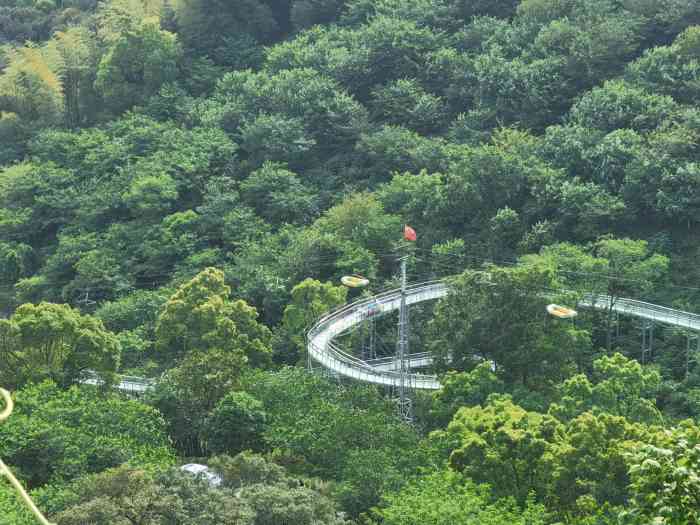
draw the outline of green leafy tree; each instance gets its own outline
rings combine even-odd
[[[505,389],[505,385],[492,370],[490,363],[485,362],[478,365],[472,370],[468,372],[460,372],[450,371],[441,378],[442,388],[433,395],[433,402],[431,406],[431,417],[434,421],[434,425],[438,427],[446,426],[460,407],[467,406],[484,405],[491,394],[502,393]]]
[[[305,29],[318,24],[326,24],[335,21],[340,15],[347,2],[344,0],[294,0],[291,2],[290,17],[293,27],[298,31]]]
[[[489,143],[474,147],[464,147],[459,149],[444,175],[444,186],[437,200],[438,207],[432,212],[441,215],[442,226],[448,228],[453,237],[463,237],[471,231],[480,233],[471,235],[472,243],[488,246],[488,242],[480,232],[496,226],[492,222],[501,210],[508,208],[518,213],[528,202],[531,193],[535,193],[541,181],[549,181],[554,175],[551,167],[536,158],[537,139],[528,133],[507,129],[495,134]]]
[[[107,520],[114,523],[136,523],[140,525],[156,525],[166,521],[175,525],[183,525],[188,523],[246,525],[276,525],[282,523],[292,523],[302,525],[344,525],[348,523],[337,511],[331,499],[288,475],[283,468],[270,464],[259,456],[239,455],[234,458],[223,456],[212,459],[211,466],[223,476],[223,487],[212,487],[206,479],[173,469],[159,471],[154,473],[126,466],[83,478],[59,491],[45,491],[38,496],[54,509],[50,517],[60,525],[77,525],[87,523],[97,523]],[[245,471],[247,475],[243,479],[235,473]]]
[[[646,51],[643,56],[628,65],[626,76],[633,83],[651,92],[673,96],[678,101],[684,103],[691,103],[696,99],[700,85],[700,65],[697,60],[697,51],[700,38],[700,31],[696,25],[687,29],[676,38],[672,45],[655,47]]]
[[[343,525],[348,523],[343,517],[339,516],[330,498],[319,497],[318,493],[303,486],[295,487],[289,487],[255,485],[244,488],[241,492],[242,496],[255,513],[253,525],[275,525],[281,523],[293,523],[303,525],[313,525],[317,524],[330,525]]]
[[[588,519],[600,508],[604,516],[610,508],[623,506],[629,497],[628,454],[642,445],[656,440],[655,428],[631,423],[624,418],[605,413],[596,414],[585,412],[565,423],[552,416],[525,410],[503,396],[493,396],[484,407],[466,407],[459,410],[445,432],[437,432],[431,437],[448,444],[450,466],[479,483],[489,483],[497,497],[514,497],[522,504],[531,494],[563,519]]]
[[[212,458],[210,464],[222,477],[224,488],[234,490],[238,497],[252,512],[254,517],[250,525],[276,525],[282,523],[298,523],[302,525],[344,525],[348,523],[341,513],[337,511],[335,504],[323,491],[323,483],[318,484],[311,480],[302,481],[288,474],[284,468],[269,461],[260,456],[248,452],[244,452],[234,457],[222,456]]]
[[[386,525],[494,525],[506,523],[517,525],[536,525],[546,523],[546,513],[544,508],[528,500],[525,510],[521,510],[510,500],[491,502],[490,492],[486,486],[478,486],[458,473],[446,469],[410,482],[399,492],[387,494],[383,497],[385,505],[374,512]]]
[[[317,27],[303,33],[293,40],[275,45],[266,56],[266,67],[275,72],[281,72],[292,67],[314,69],[339,82],[362,102],[368,100],[374,87],[404,78],[420,78],[425,75],[425,67],[429,53],[438,50],[446,37],[436,30],[420,25],[412,20],[384,14],[379,15],[356,27]]]
[[[253,168],[258,168],[264,165],[267,161],[288,163],[292,167],[301,169],[312,164],[309,160],[310,152],[316,144],[316,140],[310,137],[302,117],[290,117],[278,114],[261,114],[243,124],[240,129],[241,143],[241,150],[247,155],[246,164]]]
[[[216,454],[235,454],[244,450],[258,450],[263,446],[261,435],[264,429],[267,417],[264,411],[262,403],[245,392],[231,392],[220,400],[208,417],[205,424],[204,435],[209,450]]]
[[[304,185],[297,175],[282,166],[267,162],[259,169],[250,174],[240,185],[242,200],[252,208],[269,223],[276,225],[287,223],[303,223],[311,216],[314,210],[314,196]]]
[[[336,286],[329,282],[324,283],[308,278],[295,286],[291,293],[291,300],[284,311],[283,320],[284,328],[295,346],[299,356],[305,352],[306,338],[306,330],[310,329],[311,324],[325,313],[345,304],[347,296],[347,288],[343,286]]]
[[[40,9],[31,2],[5,2],[0,8],[0,31],[3,36],[3,41],[13,42],[21,45],[22,44],[29,41],[36,42],[47,40],[50,36],[52,14]]]
[[[428,236],[428,242],[442,241],[447,236],[444,231],[444,224],[438,210],[441,204],[439,199],[425,199],[424,195],[440,195],[444,190],[444,178],[439,174],[431,174],[423,170],[418,173],[398,173],[393,176],[390,182],[379,187],[375,193],[387,212],[393,214],[400,214],[407,222],[415,227],[417,231],[421,231],[421,243],[424,236]],[[433,247],[433,253],[442,248]]]
[[[16,388],[28,383],[51,379],[64,387],[85,379],[90,372],[96,372],[106,385],[113,383],[120,360],[120,346],[115,335],[105,329],[101,321],[90,316],[81,314],[69,306],[46,303],[35,305],[29,304],[21,305],[9,319],[0,320],[1,343],[0,348],[0,380],[5,386]]]
[[[193,352],[206,353],[212,351],[224,352],[236,356],[242,366],[248,359],[255,367],[264,364],[269,357],[269,330],[256,322],[257,312],[242,301],[229,301],[230,288],[225,284],[223,272],[214,268],[210,268],[203,271],[190,281],[182,286],[165,304],[156,324],[156,348],[171,358],[179,359]]]
[[[565,377],[574,363],[574,349],[585,351],[590,345],[589,335],[567,323],[556,323],[546,318],[546,305],[556,299],[555,295],[545,296],[542,291],[557,290],[555,275],[543,265],[526,265],[509,268],[490,266],[481,271],[467,271],[452,281],[450,294],[437,304],[434,318],[430,324],[431,341],[429,345],[443,367],[449,366],[458,370],[471,370],[481,359],[494,362],[497,375],[509,384],[518,383],[534,390],[546,390]]]
[[[270,331],[257,321],[257,311],[241,300],[231,302],[228,298],[231,289],[225,285],[223,272],[210,267],[181,287],[164,306],[156,324],[156,350],[172,352],[168,357],[175,360],[176,366],[169,369],[163,379],[149,396],[149,401],[163,413],[168,421],[170,433],[180,449],[192,455],[205,453],[207,444],[202,435],[207,415],[226,394],[239,385],[240,376],[248,364],[255,367],[264,366],[270,362]]]
[[[561,181],[561,185],[555,191],[561,208],[561,217],[558,223],[558,227],[562,232],[562,236],[579,240],[591,240],[613,230],[616,224],[621,222],[625,215],[626,209],[624,201],[601,186],[591,182],[585,183],[577,179],[569,181]]]
[[[585,516],[597,508],[601,509],[606,505],[619,507],[625,503],[628,496],[627,453],[650,438],[650,432],[643,426],[629,423],[625,419],[605,413],[597,415],[587,412],[568,422],[565,428],[560,428],[556,439],[551,439],[540,465],[545,474],[546,486],[540,493],[560,515]]]
[[[63,85],[60,75],[62,64],[62,56],[52,47],[46,46],[40,47],[32,45],[27,45],[11,52],[8,56],[9,60],[0,77],[0,108],[5,112],[14,113],[27,124],[38,127],[49,126],[60,122],[63,116],[64,104]]]
[[[124,196],[125,204],[134,211],[134,215],[143,214],[161,216],[168,212],[172,208],[173,202],[178,198],[177,183],[166,173],[161,174],[137,177],[133,180],[128,191]]]
[[[617,353],[609,357],[603,356],[593,362],[593,376],[596,382],[592,383],[585,375],[581,374],[571,377],[560,385],[561,404],[550,407],[550,411],[560,419],[570,419],[586,411],[597,413],[605,413],[624,417],[629,420],[650,423],[662,423],[662,418],[655,404],[655,397],[661,385],[661,376],[657,370],[645,369],[637,361],[626,358],[621,354]]]
[[[3,483],[0,487],[0,512],[7,522],[18,525],[32,525],[35,519],[27,508],[22,504],[13,488],[8,483]]]
[[[146,402],[162,413],[167,422],[168,433],[174,445],[182,455],[193,456],[203,456],[208,454],[206,419],[222,397],[239,386],[239,379],[242,369],[241,356],[219,350],[212,350],[208,352],[194,352],[182,360],[179,365],[168,370],[159,380],[154,388],[147,393]]]
[[[414,80],[400,79],[386,86],[382,86],[373,92],[373,117],[377,120],[387,124],[403,126],[423,134],[438,131],[444,122],[446,109],[444,102],[438,97],[425,91],[419,83]]]
[[[61,63],[59,74],[61,80],[64,99],[64,121],[67,127],[72,128],[92,123],[98,111],[98,98],[94,86],[94,81],[97,69],[98,51],[94,36],[83,25],[56,32],[49,44],[60,57]]]
[[[655,283],[661,281],[667,273],[669,261],[666,256],[650,252],[647,242],[628,239],[619,239],[610,238],[600,240],[594,247],[594,255],[603,260],[607,279],[605,292],[610,298],[607,313],[608,334],[607,345],[609,350],[611,346],[611,329],[613,308],[620,297],[637,295],[649,291]]]
[[[425,169],[428,173],[443,172],[447,169],[452,155],[447,141],[439,137],[425,137],[404,127],[386,125],[377,130],[361,135],[355,147],[357,154],[356,163],[360,172],[358,176],[368,180],[370,184],[383,183],[389,181],[392,174],[405,172],[418,173]],[[422,202],[424,207],[431,203]]]
[[[513,497],[520,503],[524,503],[531,491],[543,492],[546,477],[540,459],[547,449],[548,442],[556,431],[558,424],[554,418],[534,412],[529,412],[514,404],[508,399],[495,399],[485,406],[465,407],[459,410],[447,429],[447,434],[459,436],[459,446],[450,454],[450,464],[452,468],[464,474],[478,483],[488,483],[492,486],[496,497]]]
[[[32,245],[42,242],[55,242],[57,229],[75,218],[75,203],[76,195],[74,174],[69,170],[48,164],[22,163],[3,169],[3,182],[0,195],[3,207],[3,212],[0,221],[4,234],[11,238],[20,236]]]
[[[222,455],[211,458],[210,465],[222,478],[223,483],[228,487],[235,490],[244,487],[258,484],[269,485],[286,484],[290,479],[284,467],[276,463],[269,461],[261,455],[246,450],[234,456]]]
[[[98,68],[95,86],[102,95],[109,110],[117,115],[135,105],[144,103],[147,98],[157,93],[163,84],[173,81],[177,73],[177,64],[182,54],[175,35],[160,29],[158,19],[147,18],[133,28],[129,28],[116,39],[101,60]]]
[[[614,76],[618,68],[633,57],[639,46],[642,38],[641,29],[644,19],[640,16],[621,9],[612,2],[595,2],[599,7],[595,10],[584,7],[578,13],[553,20],[541,27],[533,43],[533,48],[543,56],[562,56],[566,58],[565,74],[579,89],[591,87],[601,80]]]
[[[700,444],[697,440],[689,441],[682,431],[668,432],[671,443],[664,446],[647,445],[630,454],[631,458],[630,476],[632,481],[630,487],[632,495],[631,508],[626,514],[635,523],[643,523],[656,522],[670,525],[693,524],[700,523]]]
[[[246,146],[255,157],[270,151],[271,160],[289,161],[293,168],[301,153],[305,155],[303,165],[307,167],[317,166],[321,159],[343,154],[353,146],[356,139],[366,126],[367,112],[364,107],[351,97],[338,82],[309,68],[295,68],[268,72],[237,71],[225,74],[218,83],[212,98],[193,109],[192,118],[197,122],[220,127],[232,135],[245,132]],[[289,139],[290,134],[298,144],[290,143],[283,147],[284,157],[277,154],[276,146],[267,143],[278,139],[277,134],[282,130]],[[262,140],[251,141],[260,131],[259,127],[254,133],[251,126],[256,127],[263,124],[266,129]],[[270,115],[275,120],[260,121],[262,114]],[[285,158],[288,152],[292,158]]]
[[[245,59],[255,52],[255,46],[263,42],[268,42],[278,35],[279,27],[269,3],[256,0],[238,0],[234,2],[218,1],[213,4],[200,0],[180,0],[174,5],[177,24],[187,46],[200,54],[208,56],[217,63],[244,68],[255,65]]]
[[[94,473],[129,462],[136,462],[144,468],[171,465],[175,457],[166,436],[164,419],[154,410],[137,401],[123,399],[116,395],[104,396],[88,386],[74,387],[66,391],[49,382],[44,382],[15,392],[16,409],[12,417],[0,427],[0,455],[32,488],[49,483],[61,483],[89,473]]]
[[[676,104],[670,97],[649,93],[620,80],[606,82],[602,87],[594,88],[578,101],[570,111],[570,118],[573,123],[586,127],[608,132],[624,128],[640,131],[652,130],[671,115],[676,108]]]
[[[300,473],[341,482],[335,492],[347,512],[356,516],[378,503],[380,494],[385,490],[398,488],[405,478],[422,461],[416,433],[396,419],[395,410],[372,389],[362,386],[345,389],[339,389],[326,380],[308,374],[300,369],[287,368],[278,372],[251,376],[246,379],[245,389],[262,402],[269,419],[262,437],[268,447],[279,450],[282,457]],[[368,456],[363,456],[368,450],[375,450]],[[372,468],[373,461],[382,468]]]
[[[229,491],[213,489],[206,480],[194,478],[189,474],[172,470],[154,475],[132,467],[122,467],[81,479],[70,486],[60,502],[61,511],[52,516],[58,525],[81,525],[85,523],[136,523],[140,525],[156,525],[166,521],[175,525],[190,523],[244,525],[251,525],[253,516],[249,509]]]
[[[24,277],[27,274],[31,264],[31,257],[32,251],[31,247],[24,243],[11,241],[9,242],[0,242],[0,262],[2,270],[0,270],[0,282],[8,284],[13,284],[18,281],[20,277]]]

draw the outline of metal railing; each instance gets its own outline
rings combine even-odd
[[[627,298],[616,298],[612,304],[612,310],[621,313],[656,321],[667,324],[696,331],[700,331],[700,315],[690,312],[675,309],[655,304]],[[585,307],[590,307],[601,310],[606,310],[611,308],[612,297],[605,295],[585,294],[578,305]]]
[[[333,372],[343,376],[365,382],[396,387],[400,385],[400,373],[386,368],[395,358],[393,357],[369,361],[364,361],[343,351],[332,340],[368,319],[369,308],[379,307],[382,314],[398,309],[402,295],[398,288],[367,298],[355,301],[322,317],[307,333],[308,351],[311,358]],[[696,331],[700,331],[700,315],[627,298],[612,298],[606,295],[584,294],[577,306],[599,310],[611,309],[616,312]],[[412,284],[407,287],[406,298],[408,304],[438,299],[447,295],[449,291],[447,283],[443,280]],[[412,388],[425,389],[439,389],[440,385],[436,376],[412,373],[407,376],[407,382]],[[412,360],[426,366],[430,357],[427,353],[409,355],[409,365]]]
[[[380,370],[371,364],[343,351],[332,342],[334,338],[367,319],[370,307],[384,313],[398,309],[401,298],[401,290],[391,290],[366,299],[360,299],[332,312],[321,318],[307,334],[308,350],[311,357],[323,366],[340,375],[365,382],[395,387],[400,385],[401,373],[391,370]],[[407,303],[412,304],[445,296],[448,291],[447,285],[440,280],[431,282],[414,284],[407,287],[406,294]],[[405,380],[411,387],[421,389],[439,389],[440,385],[436,376],[417,373],[410,373]]]
[[[136,376],[120,376],[120,381],[112,387],[124,393],[138,395],[142,394],[155,384],[155,380]],[[80,381],[80,383],[89,385],[100,386],[104,383],[98,374],[92,371],[87,371],[86,378]]]

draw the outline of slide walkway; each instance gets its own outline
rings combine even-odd
[[[309,357],[334,374],[364,382],[391,387],[400,387],[399,363],[395,357],[383,358],[365,361],[342,351],[333,340],[373,317],[379,316],[399,309],[401,301],[401,291],[396,289],[351,303],[324,316],[310,330],[307,335]],[[616,298],[611,309],[619,314],[643,319],[692,331],[700,332],[700,315],[631,299]],[[441,386],[436,376],[418,372],[414,370],[428,367],[433,363],[430,354],[425,352],[408,355],[408,368],[415,371],[409,374],[405,385],[411,388],[436,391]],[[406,292],[406,301],[408,305],[439,299],[446,296],[450,290],[445,281],[431,281],[408,285]],[[120,390],[135,395],[140,395],[153,385],[153,381],[144,378],[124,376],[116,387]],[[578,308],[588,308],[606,310],[611,307],[611,297],[588,294],[578,304]],[[83,382],[97,385],[100,380],[96,376]]]
[[[396,358],[387,358],[369,361],[364,361],[343,351],[334,342],[335,338],[359,325],[373,316],[381,315],[399,309],[401,301],[401,291],[397,289],[351,303],[321,318],[310,330],[307,337],[309,355],[316,362],[337,375],[369,383],[393,387],[399,387],[400,383],[399,367]],[[622,315],[632,316],[663,324],[700,332],[700,315],[631,299],[617,298],[612,305],[612,310]],[[448,294],[449,289],[445,281],[432,281],[410,285],[406,290],[406,300],[409,305],[441,298]],[[414,372],[408,375],[407,386],[418,389],[435,390],[441,386],[436,376]],[[579,302],[578,307],[605,310],[611,307],[611,297],[602,295],[595,296],[588,294]],[[433,362],[431,356],[426,353],[408,355],[408,367],[412,369],[425,368]]]

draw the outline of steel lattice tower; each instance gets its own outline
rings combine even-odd
[[[412,422],[413,419],[411,398],[407,395],[410,386],[408,362],[407,358],[409,354],[409,311],[406,299],[407,273],[407,256],[400,258],[401,266],[401,298],[399,315],[397,353],[399,364],[399,374],[400,372],[398,408],[400,417],[407,422]]]

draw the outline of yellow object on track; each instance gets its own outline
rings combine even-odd
[[[366,287],[369,283],[369,280],[363,277],[359,276],[343,276],[341,279],[342,284],[349,287],[356,288]]]
[[[577,316],[577,311],[566,307],[554,304],[551,304],[546,307],[549,314],[559,318],[567,319],[572,318]]]

